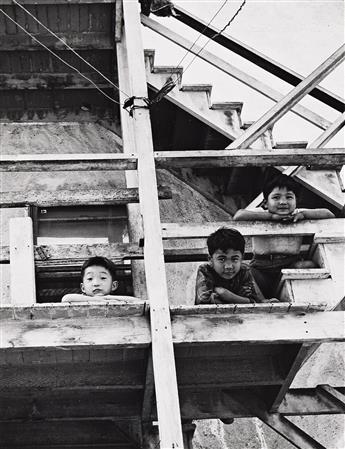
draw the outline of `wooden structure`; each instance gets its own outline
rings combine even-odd
[[[301,389],[289,388],[302,365],[322,343],[344,341],[344,314],[338,307],[344,297],[343,272],[344,218],[287,225],[230,222],[236,205],[205,173],[205,169],[226,170],[232,192],[240,193],[242,186],[236,174],[237,167],[245,167],[259,178],[263,166],[275,166],[293,176],[306,187],[340,210],[345,204],[335,168],[345,163],[344,149],[322,147],[344,125],[344,114],[333,124],[296,103],[308,92],[341,112],[343,101],[317,84],[344,59],[344,49],[340,49],[304,80],[240,44],[219,36],[221,43],[297,86],[285,97],[203,50],[198,56],[278,102],[267,114],[243,131],[239,103],[210,104],[210,86],[181,86],[181,68],[155,68],[153,52],[142,50],[141,23],[188,49],[190,44],[149,17],[139,15],[140,2],[82,0],[24,0],[19,3],[0,0],[0,120],[2,189],[0,201],[3,230],[0,255],[3,284],[1,309],[0,444],[6,449],[23,448],[192,448],[193,426],[189,425],[194,419],[258,417],[298,448],[319,448],[324,447],[285,417],[303,415],[344,413],[344,389],[327,385]],[[191,306],[184,301],[184,278],[179,279],[180,306],[169,302],[166,264],[206,260],[205,237],[221,225],[235,226],[245,235],[305,235],[305,249],[320,267],[312,270],[284,270],[278,293],[282,303],[251,306]],[[72,306],[49,301],[50,290],[62,291],[61,284],[67,288],[85,259],[97,254],[116,260],[125,274],[131,268],[134,294],[146,301],[138,305],[89,303]],[[83,226],[85,216],[54,216],[49,208],[100,206],[100,210],[125,204],[128,221],[128,241],[41,243],[40,228],[50,220],[61,225],[73,221]],[[273,148],[271,127],[289,109],[322,129],[319,139],[307,148]],[[192,201],[214,208],[212,219],[192,223],[175,213],[186,193],[192,194]],[[176,78],[177,86],[151,109],[144,100],[160,90],[169,75]],[[212,30],[179,8],[177,18],[208,35]],[[176,201],[168,220],[161,223],[160,214],[169,217],[163,201]],[[133,97],[131,113],[121,107],[129,97]],[[80,53],[81,59],[65,47],[64,41]],[[296,165],[318,167],[318,171],[299,169]],[[258,188],[254,185],[248,194],[252,199]],[[191,131],[188,138],[184,132],[187,123]],[[122,212],[110,210],[119,220]],[[201,187],[207,178],[208,193]],[[259,139],[260,147],[248,148]],[[104,90],[105,98],[95,88]]]

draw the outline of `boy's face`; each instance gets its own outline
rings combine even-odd
[[[116,289],[118,285],[117,281],[112,281],[112,277],[109,271],[105,268],[101,266],[91,266],[87,267],[84,273],[83,281],[81,284],[81,289],[84,294],[91,297],[98,296],[102,296],[110,294],[112,290]]]
[[[292,214],[296,208],[296,197],[293,191],[289,190],[285,187],[275,187],[270,193],[265,203],[267,209],[270,213],[279,215],[284,216]]]
[[[223,278],[228,280],[234,278],[240,270],[242,261],[242,253],[238,250],[229,249],[225,252],[218,248],[209,259],[211,265],[218,275]]]

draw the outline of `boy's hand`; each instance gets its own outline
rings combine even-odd
[[[222,296],[226,290],[225,288],[221,287],[215,287],[214,289],[215,293],[216,293],[220,296]]]
[[[281,215],[272,213],[271,215],[271,219],[274,221],[277,221],[285,223],[289,223],[293,221],[294,217],[292,214],[288,215]]]
[[[305,219],[305,217],[303,213],[304,212],[298,212],[294,214],[293,215],[293,222],[297,222]]]
[[[239,292],[239,295],[242,296],[250,295],[251,294],[253,290],[251,286],[242,286]]]
[[[266,299],[262,300],[262,303],[276,303],[281,302],[276,298],[268,298],[270,299]]]

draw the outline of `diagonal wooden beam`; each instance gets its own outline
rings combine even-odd
[[[280,388],[278,393],[275,398],[271,407],[271,412],[277,412],[290,386],[298,372],[304,361],[308,355],[313,345],[302,344],[297,354],[295,359],[292,364],[283,384]]]
[[[272,74],[295,86],[299,84],[304,79],[301,75],[282,65],[265,55],[236,39],[227,35],[223,34],[215,36],[219,30],[203,21],[177,5],[173,5],[176,13],[174,18],[193,28],[207,37],[214,38],[214,41],[237,54],[241,56]],[[332,107],[340,112],[344,112],[344,100],[333,93],[328,91],[320,86],[317,86],[311,91],[310,95],[328,105]]]
[[[337,406],[341,408],[344,414],[345,412],[345,395],[338,391],[334,388],[329,385],[318,385],[316,389],[318,393],[325,397]]]
[[[330,73],[338,66],[342,63],[345,58],[345,45],[343,45],[318,67],[306,78],[297,86],[293,89],[281,100],[266,113],[238,138],[227,147],[229,149],[243,148],[248,147],[259,138],[261,134],[271,127],[318,84]]]
[[[268,85],[260,81],[234,66],[208,51],[186,39],[181,35],[174,32],[168,28],[146,16],[142,15],[141,20],[142,24],[147,27],[192,53],[196,55],[205,61],[258,92],[270,99],[276,101],[283,99],[283,95]],[[295,105],[290,111],[322,129],[326,129],[330,123],[325,119],[319,115],[303,106],[299,105]]]

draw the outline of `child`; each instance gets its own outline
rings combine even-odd
[[[115,277],[115,264],[107,258],[95,256],[87,260],[83,265],[81,271],[81,282],[80,286],[83,294],[67,294],[62,298],[62,302],[75,302],[98,301],[103,301],[116,300],[120,302],[139,303],[143,301],[134,297],[124,296],[115,296],[110,294],[118,288],[118,281],[114,279]]]
[[[263,237],[253,237],[253,258],[250,264],[251,270],[255,280],[265,297],[275,296],[282,268],[312,268],[316,266],[312,260],[303,260],[299,255],[303,237],[289,236],[279,236]],[[334,214],[327,209],[296,209],[296,204],[297,186],[287,175],[280,175],[263,188],[264,203],[263,207],[267,210],[238,210],[234,217],[234,220],[245,220],[276,221],[282,223],[293,223],[307,219],[321,219],[334,218]]]
[[[220,228],[208,237],[207,243],[209,254],[209,262],[200,266],[197,273],[196,286],[196,293],[195,304],[222,304],[227,303],[244,304],[249,303],[262,302],[262,298],[256,293],[253,279],[248,267],[242,264],[245,245],[244,237],[235,229]]]

